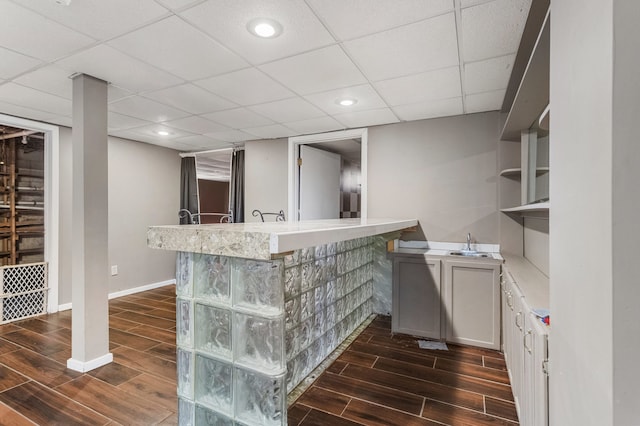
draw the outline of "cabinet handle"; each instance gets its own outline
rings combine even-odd
[[[518,323],[518,318],[523,316],[521,311],[517,313],[515,317],[515,323],[516,327],[521,331],[524,331],[523,327],[519,324]]]
[[[545,373],[545,376],[549,376],[549,363],[548,359],[544,359],[546,360],[542,361],[542,369],[544,375]]]
[[[523,343],[524,347],[530,355],[532,352],[532,351],[531,347],[527,345],[527,336],[531,336],[532,334],[532,330],[530,329],[524,334],[523,339]]]
[[[508,291],[507,294],[507,304],[509,308],[513,311],[512,295],[511,291]]]

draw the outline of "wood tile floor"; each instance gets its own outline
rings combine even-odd
[[[176,425],[177,419],[175,348],[175,286],[168,286],[110,301],[110,345],[115,362],[85,374],[66,369],[66,361],[71,355],[70,342],[71,310],[0,326],[0,425]],[[367,425],[517,425],[517,419],[503,357],[499,352],[451,345],[449,352],[420,350],[413,337],[391,334],[389,317],[378,317],[334,363],[314,383],[288,411],[288,425],[318,426]]]
[[[160,288],[116,299],[110,301],[110,346],[115,362],[83,374],[66,369],[66,361],[71,355],[71,311],[65,311],[0,326],[0,425],[20,426],[25,425],[177,425],[175,321],[175,285]]]
[[[398,425],[517,425],[517,417],[503,355],[495,351],[451,345],[448,351],[419,350],[415,338],[403,335],[391,335],[391,318],[379,316],[329,368],[325,371],[288,411],[288,424],[305,426]]]

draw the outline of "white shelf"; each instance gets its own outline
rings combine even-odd
[[[550,24],[549,16],[547,13],[543,27],[539,34],[537,41],[508,115],[501,136],[501,140],[521,141],[521,130],[529,129],[549,103],[549,79],[550,57],[549,53],[550,39]]]
[[[521,175],[521,168],[509,168],[501,171],[499,175],[504,177],[520,179]],[[549,173],[549,167],[537,167],[536,170],[536,176],[540,176]]]
[[[509,213],[522,213],[522,214],[535,212],[544,213],[546,212],[548,214],[550,204],[549,201],[544,202],[529,204],[509,208],[505,208],[501,209],[502,212]]]
[[[550,108],[549,103],[539,119],[539,128],[549,131],[550,112]]]

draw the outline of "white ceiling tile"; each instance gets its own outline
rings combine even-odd
[[[131,96],[133,93],[129,91],[119,87],[112,85],[114,84],[109,84],[108,89],[108,101],[109,103],[117,101],[129,96]]]
[[[166,126],[164,123],[153,123],[148,125],[131,129],[128,129],[128,131],[140,135],[143,137],[161,141],[164,140],[171,140],[187,136],[192,136],[193,133],[178,129]],[[159,135],[158,132],[160,131],[165,131],[169,133],[169,135]],[[141,139],[147,141],[149,139]]]
[[[498,90],[494,91],[469,95],[465,96],[464,105],[465,113],[472,113],[497,110],[501,108],[506,90]]]
[[[479,4],[484,3],[486,3],[490,1],[496,1],[494,0],[461,0],[461,8],[465,8]]]
[[[0,97],[3,101],[28,108],[50,112],[56,115],[71,116],[71,101],[66,99],[23,86],[10,82],[0,86]]]
[[[313,94],[305,96],[306,99],[329,114],[336,114],[353,111],[382,108],[387,106],[384,101],[373,88],[369,83],[363,85],[353,86],[331,91]],[[347,98],[357,100],[357,104],[347,107],[338,104],[336,101]]]
[[[395,2],[391,7],[388,0],[309,0],[310,4],[339,39],[346,40],[390,29],[399,26],[415,22],[453,10],[453,0],[406,0]]]
[[[434,18],[344,43],[345,48],[367,77],[373,81],[381,80],[457,65],[458,61],[456,25],[453,12]]]
[[[326,117],[321,117],[293,122],[284,123],[285,126],[301,134],[308,134],[321,133],[345,128],[346,127],[331,117],[325,116]]]
[[[239,130],[230,130],[232,131],[220,132],[216,132],[209,134],[204,135],[220,141],[233,143],[242,142],[249,140],[254,140],[255,136],[249,134]]]
[[[203,134],[215,132],[232,130],[222,125],[198,116],[191,116],[185,118],[164,122],[163,124],[170,127],[179,129],[198,134]]]
[[[132,130],[120,130],[110,133],[110,137],[111,136],[122,138],[138,142],[142,142],[151,144],[176,150],[180,151],[183,150],[188,150],[188,147],[184,146],[180,144],[176,144],[173,139],[161,138],[160,136],[156,135],[138,133]]]
[[[194,148],[201,149],[207,149],[228,148],[234,146],[230,143],[221,141],[202,135],[195,135],[189,136],[174,139],[175,142],[190,146]]]
[[[247,63],[229,50],[176,16],[173,16],[110,41],[109,45],[127,54],[187,80],[193,80],[200,79],[247,67]]]
[[[155,0],[164,6],[172,10],[177,10],[185,8],[207,0]]]
[[[270,119],[278,123],[281,123],[289,121],[297,121],[324,116],[323,112],[308,102],[300,98],[293,98],[284,100],[249,107],[249,109]]]
[[[396,114],[401,120],[406,121],[425,119],[439,117],[458,115],[463,114],[463,110],[462,97],[457,97],[455,98],[434,100],[413,104],[395,106],[393,109]]]
[[[31,108],[18,105],[14,105],[0,100],[0,114],[5,114],[23,118],[46,122],[57,116],[51,113]]]
[[[280,100],[294,96],[295,95],[283,86],[255,68],[249,68],[242,70],[196,82],[196,84],[218,95],[244,106]]]
[[[151,122],[128,116],[109,111],[108,114],[108,127],[110,132],[112,131],[123,130],[153,124]]]
[[[63,6],[54,1],[31,0],[21,2],[27,7],[42,15],[47,17],[68,27],[97,39],[106,39],[133,29],[167,14],[168,10],[152,0],[90,0],[72,1],[69,6]]]
[[[260,66],[259,68],[299,94],[307,94],[321,92],[366,83],[366,79],[358,69],[339,46],[335,45]]]
[[[132,96],[113,103],[109,104],[109,110],[114,112],[157,123],[185,117],[189,114],[166,105],[138,96]]]
[[[498,0],[463,9],[461,13],[462,53],[465,62],[470,62],[515,53],[518,47],[523,29],[526,22],[531,0]]]
[[[37,66],[43,62],[39,60],[1,47],[0,48],[0,78],[7,79],[11,79],[17,75],[27,71],[32,68]]]
[[[203,115],[206,118],[233,129],[238,129],[268,125],[273,124],[273,122],[267,118],[259,115],[245,108],[238,108],[236,109],[221,111]]]
[[[63,116],[53,116],[46,121],[49,123],[59,125],[59,126],[72,127],[72,119],[71,117]]]
[[[398,122],[399,120],[389,108],[383,108],[374,110],[360,111],[334,115],[333,117],[348,128],[364,127]]]
[[[182,85],[145,93],[142,96],[170,105],[194,114],[202,114],[237,107],[237,104],[228,101],[202,88],[189,84]]]
[[[506,88],[512,71],[512,67],[515,59],[515,54],[506,56],[465,64],[465,93],[470,94],[491,91]]]
[[[303,1],[280,0],[260,1],[211,0],[179,13],[185,18],[246,59],[253,64],[257,64],[300,53],[336,42],[333,38]],[[249,21],[256,18],[266,18],[275,20],[282,25],[283,30],[279,37],[271,39],[263,39],[253,35],[246,29]]]
[[[72,73],[65,69],[53,65],[49,65],[26,74],[14,80],[16,83],[71,100],[72,98],[72,81],[70,77]]]
[[[391,105],[398,105],[416,103],[436,99],[443,99],[461,96],[461,87],[459,66],[442,69],[378,82],[374,84],[384,99]]]
[[[66,55],[72,52],[92,44],[94,40],[44,17],[36,13],[23,8],[6,0],[0,0],[0,9],[2,13],[2,23],[0,27],[0,45],[36,58],[47,60],[52,60]]]
[[[250,128],[242,129],[248,133],[254,135],[259,138],[264,138],[268,139],[288,137],[291,136],[296,135],[296,132],[280,124],[276,124],[272,125]]]
[[[125,89],[137,92],[158,89],[182,83],[181,79],[124,54],[106,45],[99,45],[93,48],[69,57],[57,62],[58,65],[73,72],[84,73],[109,82]]]

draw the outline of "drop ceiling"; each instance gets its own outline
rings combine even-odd
[[[247,140],[266,139],[500,109],[531,0],[97,0],[72,0],[68,7],[53,0],[0,0],[0,112],[71,127],[72,74],[85,73],[109,82],[109,134],[185,151],[226,148]],[[284,32],[275,39],[260,39],[247,31],[247,23],[254,18],[269,18],[280,22]],[[357,104],[346,108],[335,102],[344,97],[357,99]],[[169,136],[158,136],[159,129],[169,132]]]

